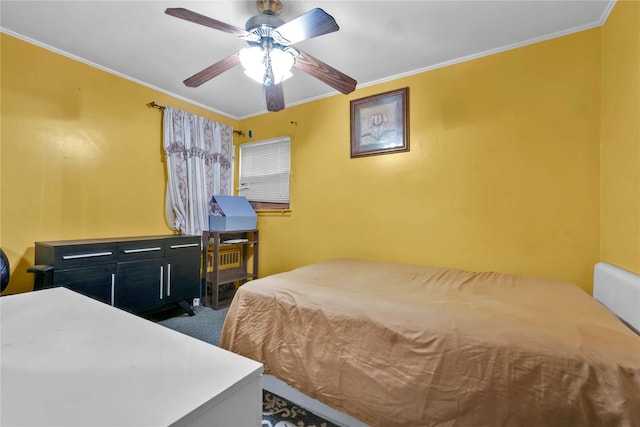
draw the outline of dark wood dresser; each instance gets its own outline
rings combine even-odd
[[[49,286],[57,287],[62,286],[116,307],[135,313],[143,313],[165,308],[170,305],[178,305],[190,314],[193,314],[190,307],[193,298],[200,298],[201,288],[200,260],[201,256],[201,236],[168,235],[158,236],[74,240],[59,241],[35,242],[35,264],[53,266],[53,278],[49,282]]]

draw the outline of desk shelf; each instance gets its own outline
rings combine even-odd
[[[258,262],[259,232],[256,228],[251,230],[225,231],[204,231],[202,235],[203,259],[203,283],[202,300],[203,304],[217,310],[227,307],[231,302],[239,286],[258,277]]]

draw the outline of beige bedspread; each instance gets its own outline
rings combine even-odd
[[[340,259],[323,262],[243,284],[231,304],[220,342],[222,347],[264,363],[266,371],[300,391],[373,426],[608,426],[640,426],[640,338],[627,328],[611,312],[573,284],[555,280],[491,273],[478,273],[410,265]]]

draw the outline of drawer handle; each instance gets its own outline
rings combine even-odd
[[[111,305],[114,306],[115,306],[115,273],[112,273],[111,276]]]
[[[63,260],[68,260],[77,259],[88,258],[104,256],[109,256],[113,254],[113,252],[109,251],[107,252],[102,252],[92,253],[73,255],[67,255],[63,256]]]
[[[186,244],[172,245],[169,247],[172,249],[184,248],[193,247],[199,247],[200,245],[200,243],[194,243],[190,244]]]
[[[170,296],[171,294],[171,263],[167,264],[167,296]]]
[[[151,247],[149,248],[129,249],[122,251],[126,254],[140,253],[147,252],[158,251],[162,249],[161,247]]]

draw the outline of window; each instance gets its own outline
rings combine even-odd
[[[289,209],[290,144],[290,138],[286,136],[273,139],[244,144],[240,144],[239,171],[239,184],[238,193],[248,199],[255,209]]]

